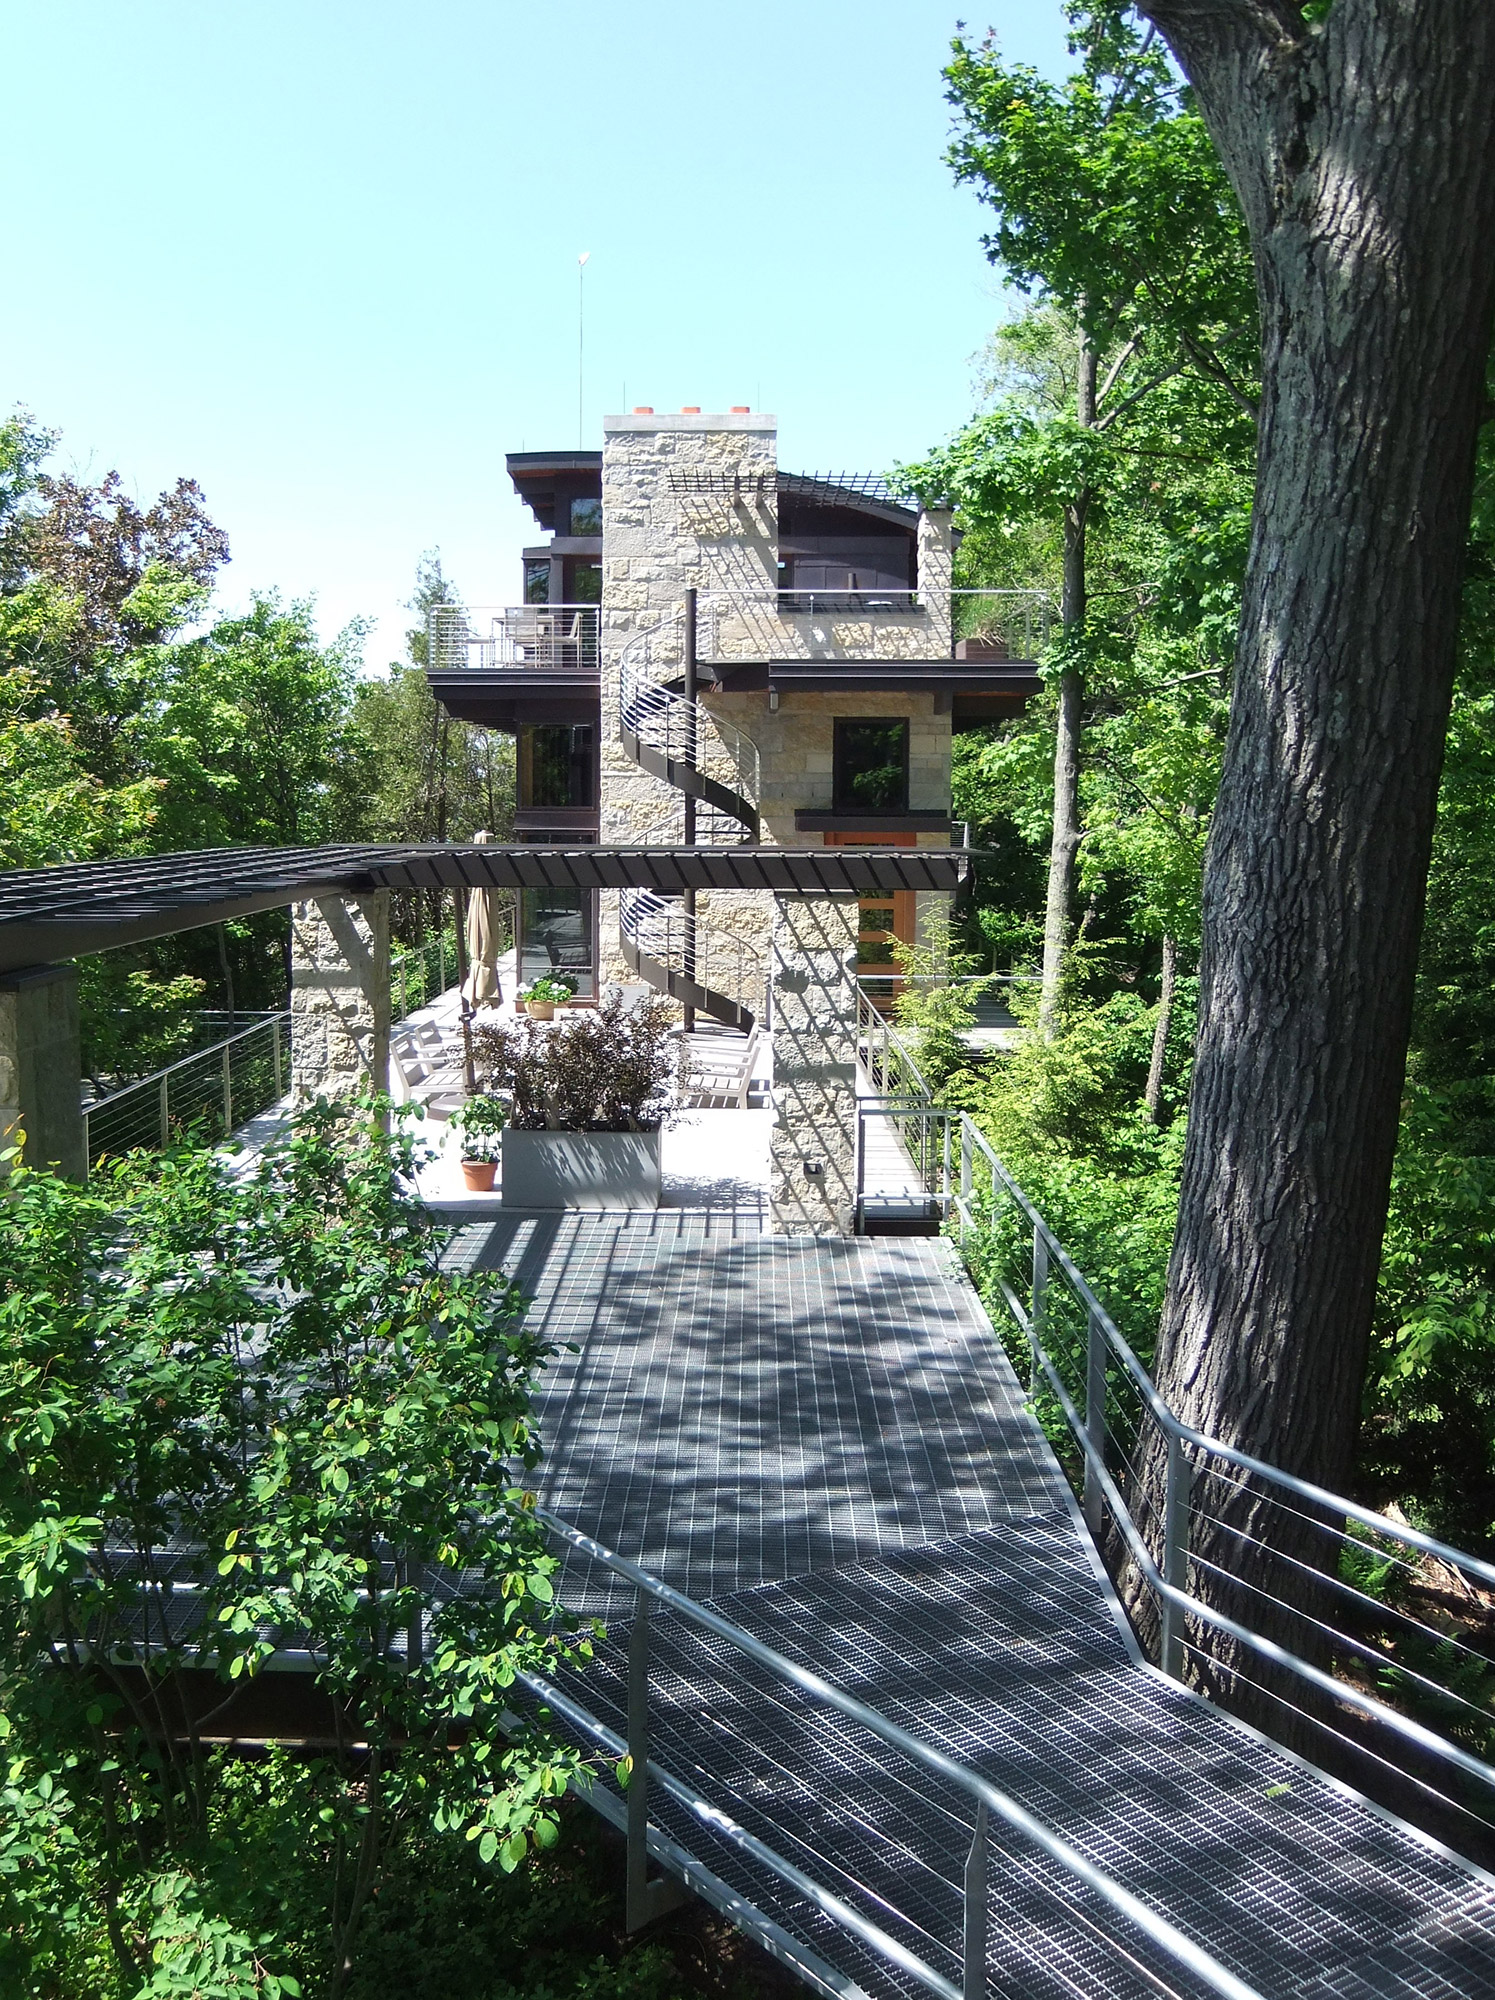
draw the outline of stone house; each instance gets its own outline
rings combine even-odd
[[[524,550],[520,604],[493,612],[442,606],[433,614],[430,683],[451,714],[517,736],[517,839],[548,846],[723,844],[949,846],[953,732],[1018,711],[1039,683],[1021,634],[954,639],[951,517],[900,505],[875,478],[782,472],[773,417],[744,409],[662,415],[643,408],[605,419],[603,450],[509,454],[508,473],[548,538]],[[762,1015],[770,913],[763,896],[702,891],[697,908],[632,892],[526,890],[518,912],[521,977],[565,969],[586,999],[610,981],[643,980],[705,1014],[739,1026]],[[916,940],[934,898],[903,892],[862,901],[856,944],[858,970],[891,991],[894,939]]]

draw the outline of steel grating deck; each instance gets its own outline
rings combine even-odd
[[[820,1240],[760,1237],[741,1221],[700,1213],[510,1218],[459,1239],[465,1258],[504,1264],[534,1298],[533,1316],[548,1337],[579,1350],[556,1357],[539,1405],[552,1508],[996,1783],[1272,2000],[1479,2000],[1495,1995],[1495,1885],[1134,1660],[1059,1469],[1023,1404],[1022,1392],[947,1244],[923,1239]],[[676,1617],[656,1611],[652,1622],[652,1756],[959,1983],[961,1871],[970,1840],[970,1801]],[[1056,1878],[993,1823],[991,1992],[1021,2000],[1203,1993],[1084,1892]],[[871,1996],[922,1991],[654,1787],[654,1821],[762,1912]],[[583,1571],[567,1575],[566,1600],[612,1616],[596,1661],[567,1688],[622,1735],[629,1604]]]

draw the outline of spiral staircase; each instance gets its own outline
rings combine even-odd
[[[687,803],[688,843],[718,847],[758,842],[761,828],[756,803],[760,786],[759,752],[749,738],[674,689],[649,677],[629,655],[629,648],[620,663],[620,740],[626,756],[639,768],[682,794]],[[624,891],[620,907],[621,950],[625,963],[648,985],[728,1028],[750,1033],[762,1014],[765,992],[765,967],[761,954],[730,930],[701,922],[695,915],[692,896],[674,900],[643,890]]]

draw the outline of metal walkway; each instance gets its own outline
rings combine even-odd
[[[556,1357],[541,1397],[548,1506],[1013,1795],[1038,1818],[1269,2000],[1472,2000],[1495,1993],[1495,1884],[1140,1662],[1056,1464],[949,1245],[922,1239],[835,1241],[762,1237],[703,1212],[506,1219],[465,1232],[464,1255],[507,1267],[533,1296],[539,1329],[579,1350]],[[856,1725],[814,1706],[674,1614],[652,1617],[651,1758],[719,1802],[735,1821],[937,1969],[959,1991],[963,1872],[974,1825],[970,1799],[917,1771]],[[993,1828],[988,1991],[1023,2000],[1205,1993],[1206,1986],[1119,1930],[1102,1903]],[[822,1991],[883,1996],[922,1990],[655,1786],[650,1818],[737,1893],[744,1928],[779,1926]],[[629,1591],[613,1601],[608,1640],[569,1691],[626,1736]],[[610,1608],[606,1572],[571,1569],[563,1596],[602,1612]]]

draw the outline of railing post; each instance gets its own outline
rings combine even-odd
[[[1036,1392],[1040,1378],[1038,1352],[1042,1345],[1049,1271],[1049,1256],[1047,1243],[1041,1225],[1035,1224],[1033,1234],[1031,1305],[1030,1315],[1032,1348],[1032,1361],[1030,1375],[1030,1392]]]
[[[1097,1460],[1103,1460],[1106,1434],[1107,1342],[1100,1315],[1092,1308],[1088,1314],[1087,1335],[1085,1417],[1086,1440]],[[1095,1463],[1087,1456],[1083,1476],[1083,1510],[1086,1523],[1093,1535],[1099,1535],[1102,1525],[1102,1490]]]
[[[283,1067],[280,1018],[277,1014],[272,1020],[272,1048],[274,1099],[277,1103],[283,1094]]]
[[[968,1118],[962,1113],[961,1124],[960,1173],[961,1233],[963,1239],[967,1226],[967,1217],[973,1189],[973,1151],[971,1141],[971,1130]]]
[[[85,1183],[90,1176],[92,1147],[91,1148],[90,1114],[88,1108],[84,1107],[82,1114],[83,1144],[83,1171]]]
[[[964,1875],[964,1904],[962,2000],[985,2000],[987,1988],[988,1891],[987,1833],[989,1811],[983,1799],[977,1805],[973,1842],[966,1861]]]
[[[1187,1590],[1192,1469],[1180,1438],[1171,1432],[1168,1437],[1164,1516],[1164,1539],[1162,1567],[1163,1581],[1179,1591]],[[1161,1611],[1161,1664],[1164,1672],[1175,1678],[1183,1678],[1184,1639],[1183,1610],[1165,1595]]]
[[[169,1071],[163,1071],[159,1088],[159,1123],[160,1145],[163,1151],[169,1147],[170,1139],[169,1095]]]
[[[952,1118],[947,1114],[942,1120],[942,1174],[941,1199],[944,1216],[948,1219],[952,1186]]]
[[[648,1873],[648,1769],[649,1747],[648,1709],[650,1597],[641,1587],[636,1592],[635,1614],[630,1635],[627,1707],[627,1744],[629,1768],[626,1802],[625,1921],[628,1932],[635,1931],[685,1900],[680,1887],[669,1879],[650,1881]]]
[[[222,1084],[225,1138],[233,1132],[231,1071],[231,1042],[225,1041],[222,1054]]]
[[[853,1230],[855,1234],[862,1234],[862,1206],[865,1187],[865,1114],[860,1103],[856,1107],[854,1153],[854,1193]]]

